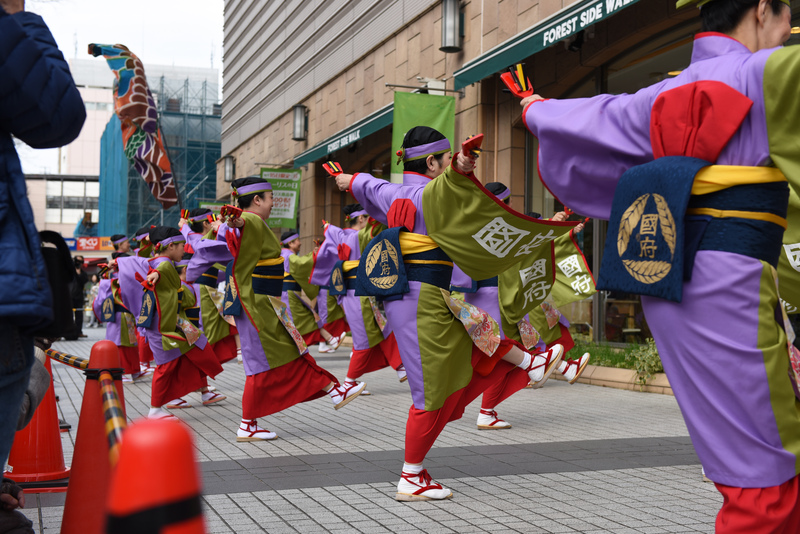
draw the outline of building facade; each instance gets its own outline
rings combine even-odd
[[[697,9],[676,10],[674,0],[468,0],[460,2],[420,0],[371,0],[255,3],[232,0],[225,5],[223,81],[222,158],[217,165],[217,197],[224,200],[231,190],[227,180],[257,174],[265,165],[302,168],[298,226],[303,241],[321,236],[320,220],[342,223],[341,206],[353,200],[336,190],[320,165],[329,158],[340,162],[347,172],[367,172],[388,178],[389,159],[398,147],[391,146],[391,109],[395,90],[411,90],[399,86],[456,90],[456,139],[483,132],[485,139],[476,174],[483,182],[498,180],[510,186],[515,210],[540,212],[546,217],[563,208],[539,182],[536,163],[537,142],[522,125],[519,101],[504,89],[499,77],[508,67],[522,62],[538,94],[552,98],[588,97],[601,93],[630,93],[680,72],[690,61],[693,35],[701,29]],[[640,342],[650,335],[637,295],[600,293],[591,300],[574,304],[571,310],[563,310],[577,329],[589,333],[594,339],[615,342]],[[598,272],[606,231],[605,221],[592,221],[582,235],[582,247],[591,267]],[[293,140],[293,107],[304,106],[308,131],[304,140]],[[458,47],[444,42],[442,27],[460,23]],[[451,3],[457,7],[454,18],[447,10]]]

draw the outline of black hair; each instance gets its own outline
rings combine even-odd
[[[497,196],[503,193],[508,190],[507,186],[506,186],[500,182],[488,182],[485,187],[488,191],[494,195]],[[505,204],[509,204],[510,196],[502,200]]]
[[[345,214],[345,215],[349,216],[356,212],[360,211],[364,211],[364,209],[360,203],[354,203],[344,206],[342,209]]]
[[[122,252],[116,252],[116,251],[111,254],[112,259],[116,259],[120,257],[127,257],[130,255],[129,254]]]
[[[402,148],[409,148],[423,145],[435,142],[446,138],[443,134],[432,128],[424,126],[418,126],[409,130],[404,137]],[[428,157],[404,162],[404,171],[425,174],[427,171],[427,158]],[[433,156],[441,164],[444,153]]]
[[[157,226],[151,229],[149,234],[150,240],[154,245],[165,239],[172,237],[181,236],[181,232],[177,229],[172,227],[166,226]]]
[[[250,176],[234,180],[231,185],[235,189],[254,184],[267,183],[265,179],[264,181],[260,176],[253,175]],[[243,209],[249,208],[252,203],[254,198],[257,196],[264,199],[264,192],[259,193],[252,193],[237,197],[238,206]]]
[[[701,32],[717,32],[726,34],[732,32],[742,20],[747,11],[759,4],[759,0],[716,0],[701,6],[702,27]],[[779,15],[784,4],[781,0],[771,0],[770,3],[773,14]]]
[[[210,209],[206,208],[195,208],[189,211],[189,217],[194,217],[209,214],[213,212]],[[203,233],[203,219],[198,221],[194,221],[190,223],[190,227],[192,232],[199,233]]]
[[[288,243],[284,243],[283,241],[287,239],[293,235],[298,234],[298,231],[295,229],[289,229],[281,234],[281,240],[283,249],[284,248],[288,248]]]
[[[115,251],[118,250],[121,243],[115,243],[115,241],[125,238],[126,236],[122,234],[115,234],[109,237],[111,241]]]
[[[140,227],[135,233],[135,236],[139,236],[143,234],[148,235],[151,230],[151,226]]]
[[[526,216],[536,219],[540,219],[542,215],[541,214],[541,213],[530,211],[528,212],[526,212]]]

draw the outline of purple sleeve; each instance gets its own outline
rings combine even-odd
[[[365,173],[357,173],[351,181],[350,190],[357,201],[362,205],[369,215],[384,225],[388,225],[387,218],[387,214],[394,200],[399,197],[402,185],[389,182],[385,180],[376,178],[369,174]]]
[[[226,241],[221,241],[209,239],[201,239],[194,245],[193,245],[195,252],[188,264],[186,274],[187,281],[192,282],[196,280],[207,270],[216,263],[220,263],[225,265],[233,259],[233,257],[228,248]]]
[[[453,270],[451,281],[451,286],[462,288],[471,288],[472,286],[473,280],[456,265],[454,263]]]
[[[325,231],[325,239],[317,253],[316,259],[310,280],[311,284],[322,286],[328,285],[329,278],[334,266],[338,260],[338,246],[343,240],[345,236],[345,232],[340,228],[330,224]]]
[[[143,288],[134,275],[138,272],[141,276],[146,277],[150,267],[147,259],[135,256],[117,258],[119,270],[119,280],[121,297],[124,305],[135,317],[138,317],[141,307],[141,303],[143,296]]]
[[[539,141],[538,166],[540,178],[551,193],[572,210],[582,215],[607,220],[610,215],[611,205],[617,183],[622,174],[631,167],[649,162],[653,159],[649,133],[650,113],[653,100],[663,84],[656,84],[631,95],[599,95],[593,98],[537,101],[528,105],[523,112],[523,118],[526,126]]]

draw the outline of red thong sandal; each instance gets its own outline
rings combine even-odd
[[[435,482],[424,468],[420,473],[414,474],[403,471],[401,475],[401,479],[398,484],[397,491],[395,498],[398,501],[411,502],[415,501],[438,500],[450,499],[453,493],[448,489]]]

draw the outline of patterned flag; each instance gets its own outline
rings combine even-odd
[[[164,209],[168,209],[177,203],[177,191],[166,149],[163,144],[157,118],[155,103],[147,84],[141,60],[123,45],[90,44],[87,51],[94,56],[104,56],[116,79],[114,86],[114,107],[122,125],[122,132],[125,154],[145,181],[156,200],[160,202]]]

